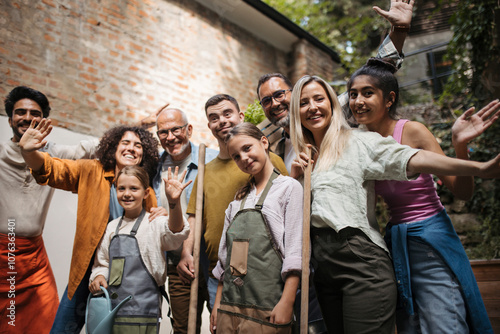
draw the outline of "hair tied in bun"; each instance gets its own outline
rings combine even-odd
[[[388,71],[393,74],[397,72],[397,68],[394,64],[391,58],[377,58],[373,57],[367,60],[366,66],[382,69]]]

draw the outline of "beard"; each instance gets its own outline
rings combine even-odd
[[[173,157],[171,158],[176,158],[178,156],[182,155],[190,146],[190,142],[188,141],[182,145],[178,152],[175,153],[175,156],[168,147],[166,149],[167,153]]]
[[[32,122],[28,122],[24,121],[12,126],[11,127],[13,132],[14,138],[18,141],[21,139],[24,133],[21,133],[19,129],[21,127],[25,126],[29,127],[31,123]],[[38,123],[34,125],[38,125]]]
[[[290,124],[290,115],[289,112],[286,116],[279,119],[273,119],[272,118],[271,123],[278,127],[283,128],[288,128]]]

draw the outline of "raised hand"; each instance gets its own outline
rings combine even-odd
[[[171,104],[169,103],[167,103],[161,107],[157,110],[152,113],[148,116],[144,118],[139,121],[139,126],[143,127],[144,128],[150,128],[155,126],[156,124],[156,120],[159,114],[166,108]]]
[[[36,122],[33,119],[30,126],[23,135],[19,143],[20,147],[26,152],[32,152],[44,147],[47,142],[45,139],[50,133],[52,130],[51,120],[44,118],[39,122],[39,124],[35,126]]]
[[[171,205],[178,202],[183,190],[193,181],[191,180],[183,184],[182,185],[182,180],[184,180],[187,170],[183,172],[180,178],[178,176],[178,167],[176,167],[173,176],[169,166],[167,177],[167,179],[163,179],[165,183],[165,193],[170,206]]]
[[[391,0],[391,5],[389,11],[383,10],[377,6],[372,7],[379,15],[387,20],[393,26],[410,27],[411,22],[414,3],[414,0]]]
[[[491,102],[476,113],[474,114],[475,108],[473,107],[464,112],[455,122],[452,128],[452,141],[454,144],[466,144],[480,135],[494,123],[500,116],[500,102],[498,99]]]

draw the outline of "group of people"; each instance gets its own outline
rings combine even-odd
[[[206,149],[203,191],[203,233],[200,265],[197,327],[200,331],[203,300],[209,305],[211,332],[291,333],[294,320],[301,272],[303,199],[302,178],[305,166],[313,164],[311,187],[311,231],[313,274],[309,307],[309,332],[350,333],[393,333],[396,322],[399,333],[493,333],[465,251],[437,195],[431,174],[436,174],[458,198],[467,199],[473,194],[473,177],[500,178],[500,156],[486,163],[468,161],[467,144],[490,126],[500,116],[498,99],[477,112],[468,109],[453,126],[453,143],[458,158],[447,158],[430,132],[420,123],[398,119],[396,109],[400,90],[394,74],[402,61],[402,49],[414,4],[393,0],[389,12],[379,11],[394,27],[374,58],[352,75],[345,94],[338,96],[323,78],[305,75],[294,85],[281,73],[263,74],[257,85],[257,94],[267,118],[284,132],[273,154],[268,140],[256,126],[245,122],[237,101],[228,94],[216,94],[204,104],[208,126],[218,143],[219,151]],[[13,133],[12,141],[0,144],[1,183],[4,188],[0,196],[2,221],[16,219],[16,316],[21,320],[12,328],[3,319],[0,328],[9,332],[79,333],[84,324],[88,293],[97,294],[103,287],[112,293],[114,306],[131,294],[134,298],[124,304],[115,320],[114,332],[157,333],[159,325],[162,291],[167,280],[175,334],[187,332],[190,284],[194,278],[193,233],[196,211],[198,147],[189,140],[194,130],[182,109],[163,107],[156,115],[157,139],[141,126],[118,126],[106,132],[98,143],[92,140],[70,148],[45,141],[51,130],[48,99],[42,93],[27,87],[15,87],[6,98],[5,107]],[[76,230],[68,285],[60,303],[41,235],[54,187],[78,193]],[[0,224],[2,243],[1,293],[8,295],[8,246],[13,234],[8,224]],[[375,195],[382,195],[392,215],[383,238],[375,218]],[[13,299],[1,298],[2,313]],[[312,156],[305,153],[310,146]]]

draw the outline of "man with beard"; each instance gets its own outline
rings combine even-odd
[[[243,173],[229,155],[224,139],[228,132],[235,126],[244,121],[244,114],[240,110],[236,99],[226,94],[219,94],[209,98],[205,105],[205,109],[209,128],[219,143],[219,153],[217,157],[206,165],[204,179],[203,202],[203,225],[209,263],[209,273],[208,286],[211,307],[213,307],[218,284],[218,280],[211,274],[217,262],[219,246],[224,224],[225,212],[229,204],[233,200],[237,190],[246,184],[248,180],[248,174]],[[193,255],[192,257],[194,240],[192,232],[184,244],[181,259],[177,268],[181,279],[186,282],[190,282],[194,277]],[[189,226],[194,230],[196,207],[196,196],[192,196],[187,210]],[[283,161],[274,153],[270,153],[270,157],[273,164],[282,174],[288,175]],[[192,191],[196,193],[197,185],[196,180]]]
[[[193,129],[184,112],[174,108],[164,108],[157,116],[156,124],[158,129],[157,134],[164,151],[161,155],[156,176],[153,182],[155,192],[157,197],[158,205],[168,209],[168,202],[165,193],[163,178],[167,178],[168,168],[174,169],[178,167],[180,176],[186,169],[187,172],[184,183],[196,178],[198,169],[198,147],[190,141]],[[179,277],[176,267],[179,263],[182,250],[182,245],[178,250],[167,252],[167,263],[168,285],[174,330],[174,334],[187,333],[190,295],[190,284],[185,284]],[[201,331],[201,316],[204,301],[209,302],[207,286],[204,277],[200,276],[198,296],[198,311],[197,334]],[[181,207],[186,210],[193,187],[193,182],[184,191],[181,198]],[[205,162],[209,162],[218,155],[217,151],[207,148],[205,156]],[[199,261],[205,272],[208,270],[206,255],[204,261]]]
[[[27,333],[35,330],[39,333],[49,333],[58,307],[59,301],[55,280],[44,245],[42,234],[54,188],[38,185],[32,176],[21,154],[21,149],[18,143],[33,120],[37,123],[49,116],[50,106],[47,97],[39,91],[22,86],[13,89],[5,99],[5,109],[8,116],[8,121],[13,133],[11,140],[0,144],[0,202],[0,296],[0,304],[1,314],[7,314],[7,319],[0,321],[0,332],[19,333]],[[75,146],[56,145],[50,142],[40,150],[56,157],[69,159],[92,158],[99,141],[90,139]]]

